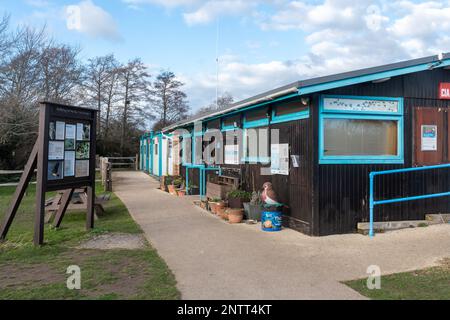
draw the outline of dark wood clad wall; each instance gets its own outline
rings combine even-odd
[[[448,101],[438,100],[438,92],[439,82],[450,82],[450,71],[444,70],[433,70],[395,78],[383,83],[376,84],[368,83],[331,90],[323,94],[401,97],[405,97],[404,106],[404,139],[405,165],[367,165],[361,164],[337,165],[317,165],[318,183],[316,194],[319,198],[318,209],[319,213],[318,220],[319,227],[315,229],[315,235],[325,235],[352,232],[356,231],[356,223],[369,220],[368,200],[369,194],[369,172],[374,171],[387,170],[413,166],[414,161],[413,157],[414,143],[414,107],[431,107],[448,109]],[[432,193],[449,191],[450,174],[448,169],[441,169],[432,171],[407,173],[376,177],[375,199],[382,199],[411,196]],[[448,197],[377,206],[375,208],[375,221],[416,220],[424,219],[425,214],[430,213],[450,212],[450,202]],[[315,96],[314,103],[318,103],[319,96]],[[313,122],[318,129],[318,123],[316,118]],[[444,124],[447,131],[447,119]],[[314,154],[317,158],[317,149]]]

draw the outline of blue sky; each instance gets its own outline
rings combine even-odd
[[[140,56],[154,74],[163,69],[171,69],[185,83],[191,105],[194,110],[212,101],[215,95],[216,51],[216,28],[218,20],[220,28],[219,47],[220,63],[219,92],[228,91],[239,99],[297,80],[449,51],[450,41],[450,3],[446,1],[328,0],[295,1],[283,0],[104,0],[0,0],[0,11],[10,13],[13,25],[28,24],[38,27],[46,24],[50,35],[58,41],[79,45],[82,49],[82,58],[114,53],[122,62]]]

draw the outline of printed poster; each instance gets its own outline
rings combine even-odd
[[[48,164],[48,170],[47,179],[48,181],[55,180],[60,180],[64,178],[63,171],[63,161],[49,161]]]
[[[89,160],[76,160],[76,172],[75,176],[78,177],[84,177],[89,176]]]
[[[65,136],[65,122],[60,121],[56,121],[55,139],[58,140],[64,140]]]
[[[66,125],[65,145],[65,149],[68,150],[75,150],[75,146],[76,130],[76,125],[68,125],[70,124]]]
[[[81,141],[86,140],[90,140],[90,124],[77,123],[76,136],[76,140]]]
[[[272,144],[271,147],[271,173],[274,174],[285,175],[289,175],[289,144]]]
[[[65,152],[64,169],[64,176],[69,177],[73,177],[75,174],[75,151],[67,151]]]
[[[56,132],[55,122],[50,122],[49,125],[49,139],[51,140],[55,140]]]
[[[48,159],[51,160],[63,160],[64,158],[64,141],[49,141]]]
[[[422,125],[421,128],[421,151],[437,151],[437,125]]]
[[[76,159],[89,159],[90,155],[90,143],[88,142],[77,142],[76,145]]]

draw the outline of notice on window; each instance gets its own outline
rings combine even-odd
[[[58,140],[64,140],[65,136],[65,122],[60,121],[56,121],[55,139]]]
[[[48,159],[51,160],[63,160],[64,158],[64,141],[49,141]]]
[[[89,176],[89,160],[76,160],[76,177],[85,177]]]
[[[421,151],[437,151],[437,126],[435,125],[422,125],[421,128]]]
[[[73,177],[75,174],[75,151],[67,151],[65,152],[64,167],[64,176],[69,177]]]
[[[285,175],[289,175],[289,144],[272,144],[271,147],[271,173],[274,174]]]
[[[239,146],[237,145],[226,145],[225,148],[225,164],[236,165],[240,164],[239,163]]]

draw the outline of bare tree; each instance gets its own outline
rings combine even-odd
[[[50,44],[42,51],[40,59],[43,93],[43,98],[48,101],[63,103],[76,103],[74,95],[82,80],[83,69],[78,60],[80,49],[64,45],[55,46]]]
[[[87,103],[98,110],[97,133],[100,138],[103,134],[103,129],[107,130],[109,123],[109,119],[113,101],[116,91],[118,74],[117,69],[119,64],[114,57],[115,56],[111,54],[106,56],[89,59],[86,69],[84,87],[87,93]],[[106,112],[105,126],[102,126],[102,116],[104,109]]]
[[[150,81],[149,80],[150,76],[145,65],[141,60],[137,58],[128,62],[127,64],[120,69],[120,79],[122,92],[123,102],[121,113],[121,129],[120,148],[122,155],[124,152],[124,146],[130,124],[134,123],[136,125],[140,124],[145,119],[147,119],[151,116],[145,108],[148,100],[149,94]]]
[[[207,106],[201,108],[195,112],[195,115],[200,115],[208,113],[213,111],[220,110],[221,110],[229,106],[234,102],[234,98],[233,97],[230,93],[226,92],[224,94],[219,97],[218,97],[217,101],[215,101],[211,103]]]
[[[177,80],[175,74],[169,71],[162,71],[153,83],[153,89],[151,90],[153,106],[152,112],[158,120],[158,127],[164,127],[186,117],[189,107],[186,99],[187,95],[180,89],[184,85],[181,81]]]

